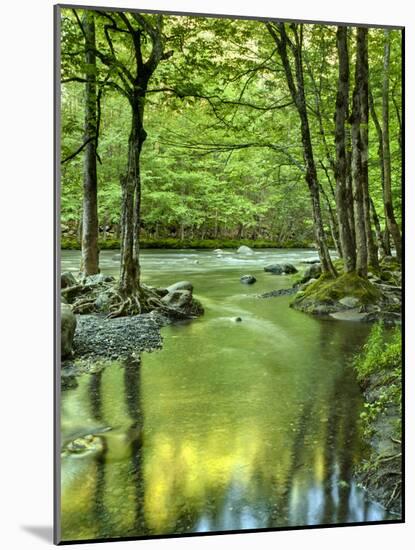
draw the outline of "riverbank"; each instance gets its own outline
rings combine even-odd
[[[360,414],[363,437],[368,443],[368,453],[366,459],[355,469],[358,479],[373,501],[379,502],[390,512],[400,516],[402,509],[402,472],[403,468],[402,451],[402,342],[400,328],[388,329],[379,324],[374,326],[362,353],[355,360],[354,365],[359,382],[362,388],[365,401],[364,412]]]
[[[269,240],[257,240],[243,239],[239,240],[225,239],[186,239],[182,240],[173,238],[156,239],[140,238],[140,248],[145,249],[170,249],[174,250],[183,249],[191,249],[212,250],[220,248],[223,249],[237,249],[241,246],[248,246],[255,249],[272,248],[288,249],[307,248],[314,248],[313,242],[307,241],[301,241],[289,240],[280,242]],[[81,250],[81,242],[76,238],[62,235],[61,240],[61,250]],[[120,250],[120,240],[115,238],[99,239],[99,246],[100,250]]]

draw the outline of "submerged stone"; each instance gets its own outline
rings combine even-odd
[[[256,278],[254,276],[250,275],[245,275],[240,278],[240,282],[244,284],[253,284],[256,282]]]
[[[237,251],[238,254],[249,255],[253,255],[254,253],[254,252],[250,247],[243,245],[238,248]]]
[[[264,271],[272,273],[277,275],[288,274],[292,274],[297,273],[298,270],[291,264],[285,263],[287,264],[271,264],[265,267],[264,266]]]

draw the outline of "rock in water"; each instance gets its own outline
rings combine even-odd
[[[264,271],[272,273],[277,275],[297,273],[297,269],[291,264],[272,264],[265,267],[264,266]]]
[[[360,312],[359,308],[354,308],[349,310],[330,313],[331,317],[337,320],[345,321],[358,322],[363,321],[367,318],[367,313]]]
[[[250,275],[245,275],[240,278],[240,282],[244,284],[253,284],[256,282],[256,278],[254,276]]]
[[[178,290],[187,290],[191,292],[193,291],[193,286],[191,282],[187,281],[180,281],[173,284],[166,288],[166,289],[169,293]]]
[[[238,248],[237,251],[238,254],[249,255],[253,255],[254,253],[254,252],[250,247],[243,245]]]
[[[347,296],[339,300],[339,303],[346,307],[346,308],[351,309],[358,307],[360,304],[359,299],[355,297],[351,296]]]
[[[219,254],[217,255],[223,254],[223,250],[221,249],[217,249],[213,250],[214,255],[215,254]]]
[[[61,289],[62,289],[73,286],[77,284],[77,281],[75,277],[72,272],[63,272],[61,275]]]
[[[71,307],[67,304],[61,302],[61,356],[64,357],[71,355],[72,351],[72,345],[76,327],[76,318],[72,311]]]

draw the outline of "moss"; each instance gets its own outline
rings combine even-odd
[[[375,303],[381,298],[381,294],[378,289],[368,281],[360,277],[355,273],[347,273],[333,279],[329,274],[324,274],[315,282],[307,287],[303,295],[295,299],[299,301],[305,300],[323,303],[332,303],[337,301],[346,296],[352,296],[358,299],[363,305]]]
[[[360,428],[363,433],[363,437],[369,444],[368,452],[362,463],[357,466],[357,474],[373,499],[382,503],[386,508],[399,513],[401,508],[401,468],[402,464],[401,453],[402,425],[402,336],[399,327],[392,330],[378,324],[373,327],[368,340],[362,351],[355,359],[353,364],[359,381],[364,391],[365,402],[364,409],[360,415]]]

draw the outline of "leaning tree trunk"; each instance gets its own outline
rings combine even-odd
[[[401,261],[402,253],[401,234],[394,213],[391,186],[391,159],[390,146],[389,123],[389,91],[390,69],[390,32],[385,30],[384,59],[383,85],[382,94],[382,107],[383,121],[382,136],[383,140],[382,145],[384,161],[384,200],[387,225],[395,246],[398,261]]]
[[[356,255],[351,225],[350,225],[348,188],[347,184],[348,170],[346,151],[346,121],[348,117],[349,89],[349,63],[347,41],[347,27],[338,27],[337,32],[337,45],[339,61],[339,72],[335,119],[336,166],[336,201],[339,231],[340,241],[343,254],[344,272],[351,272],[355,270],[356,264]]]
[[[372,94],[369,90],[369,101],[370,113],[376,129],[379,145],[378,149],[379,165],[381,177],[382,195],[385,196],[385,167],[383,151],[383,135],[382,128],[379,122],[374,103]],[[378,235],[378,241],[385,255],[391,255],[389,236],[389,233],[387,223],[386,209],[384,205],[385,219],[385,231],[379,235],[379,228],[376,227],[376,231]],[[377,219],[379,219],[376,214]]]
[[[369,79],[368,60],[368,32],[366,28],[360,28],[357,30],[358,50],[358,55],[360,100],[360,118],[361,152],[361,171],[364,215],[368,261],[368,265],[376,269],[379,268],[378,251],[373,234],[371,222],[370,197],[369,189],[368,166],[368,153],[369,143],[368,136],[369,108],[368,83]]]
[[[93,12],[86,10],[83,22],[85,37],[85,60],[86,68],[85,101],[84,140],[87,144],[85,148],[83,184],[83,203],[81,252],[81,271],[86,276],[95,274],[99,272],[98,225],[97,182],[97,157],[96,153],[97,141],[97,103],[96,80],[95,25]]]
[[[385,236],[381,228],[379,217],[376,210],[373,199],[370,199],[370,206],[377,239],[379,248],[382,250],[383,257],[384,256],[388,255],[388,250],[385,244]]]
[[[305,166],[305,177],[310,195],[312,207],[314,236],[323,271],[336,277],[337,273],[332,263],[327,245],[322,216],[317,172],[313,152],[305,95],[302,56],[302,27],[298,36],[297,26],[293,26],[295,45],[290,40],[290,46],[294,56],[295,82],[290,61],[288,56],[287,47],[289,42],[284,23],[279,23],[276,28],[272,23],[265,23],[276,44],[283,66],[291,96],[299,114],[301,126],[301,137],[303,149],[303,155]]]

